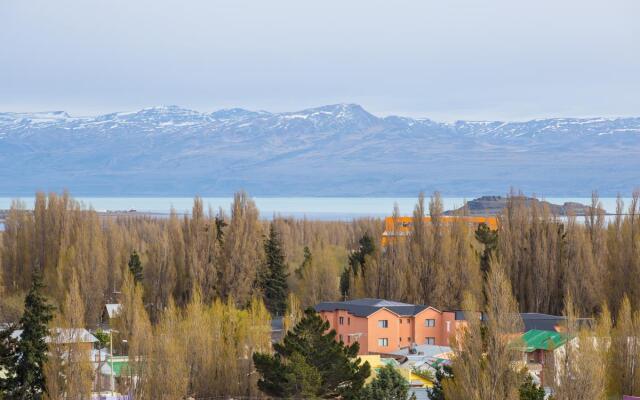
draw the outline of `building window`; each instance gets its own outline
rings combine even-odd
[[[348,317],[347,320],[347,324],[350,325],[350,317]]]
[[[435,345],[435,337],[426,337],[425,339],[425,343],[429,345]]]
[[[399,337],[399,342],[402,342],[402,337]]]
[[[446,321],[446,331],[449,332],[450,332],[450,327],[451,321]]]
[[[435,327],[435,319],[426,319],[425,322],[425,327]]]
[[[349,334],[347,337],[347,343],[350,343],[350,340],[351,336]]]
[[[343,325],[344,323],[344,317],[340,316],[339,319],[339,325]]]
[[[402,318],[401,320],[400,318],[399,323],[402,324],[403,320],[402,322]]]
[[[411,337],[408,337],[407,340],[410,344],[411,341]]]
[[[388,347],[388,338],[379,338],[378,341],[378,346],[383,347]]]
[[[339,336],[340,343],[341,342],[343,341],[343,337],[341,333]]]
[[[388,320],[379,320],[378,323],[378,327],[381,328],[387,328],[388,326]]]
[[[407,319],[407,323],[410,323],[410,319],[408,317]]]

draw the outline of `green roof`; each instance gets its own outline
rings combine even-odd
[[[113,359],[108,359],[107,364],[113,365],[113,371],[114,375],[119,377],[123,376],[127,376],[129,372],[128,367],[129,369],[128,356],[114,356]]]
[[[525,352],[531,352],[537,350],[554,350],[567,342],[566,335],[553,331],[531,330],[522,335],[521,339],[523,346]]]
[[[113,369],[114,375],[119,377],[128,375],[128,362],[124,361],[114,361],[113,364]]]

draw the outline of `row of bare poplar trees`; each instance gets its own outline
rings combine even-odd
[[[197,197],[188,216],[172,212],[168,218],[100,215],[66,195],[38,193],[33,212],[16,201],[6,219],[0,246],[0,321],[14,321],[20,316],[22,300],[35,270],[43,271],[47,294],[60,309],[58,326],[97,326],[104,303],[117,301],[126,304],[122,337],[128,338],[126,351],[133,357],[174,358],[202,348],[208,358],[214,346],[234,360],[250,359],[251,349],[267,346],[265,331],[253,337],[251,326],[267,326],[268,315],[261,311],[259,280],[264,257],[263,243],[270,222],[277,226],[289,268],[289,289],[299,297],[303,307],[345,297],[377,297],[432,305],[445,309],[459,309],[465,306],[465,292],[481,304],[486,304],[489,294],[487,259],[501,264],[519,311],[561,313],[566,309],[567,294],[571,293],[576,316],[600,316],[611,310],[614,329],[622,329],[640,307],[640,229],[638,192],[626,206],[619,202],[617,216],[608,224],[595,195],[588,217],[560,218],[541,205],[528,205],[520,195],[511,195],[499,221],[499,229],[487,238],[462,221],[444,222],[441,197],[434,195],[427,204],[422,195],[417,202],[412,235],[402,240],[392,240],[385,249],[379,245],[384,225],[380,219],[359,219],[349,222],[308,221],[304,219],[276,218],[271,222],[261,220],[254,202],[244,193],[237,193],[229,211],[207,209]],[[231,379],[240,387],[256,389],[239,377],[248,376],[247,364],[219,371],[209,359],[196,364],[187,363],[201,354],[191,354],[174,373],[189,377],[187,387],[170,385],[182,393],[218,394],[208,380],[198,383],[205,370],[225,383]],[[340,293],[340,277],[364,234],[374,238],[374,251],[366,256],[358,274],[349,274],[349,292]],[[142,256],[143,278],[139,284],[131,283],[127,263],[134,250]],[[143,373],[152,384],[135,387],[149,394],[163,383],[154,381],[170,371],[150,370]],[[201,338],[194,338],[199,327],[208,333]],[[422,222],[425,215],[431,216],[431,223]]]
[[[261,299],[255,297],[245,309],[239,309],[231,302],[224,303],[218,299],[209,304],[204,303],[198,290],[183,309],[179,308],[170,299],[168,307],[160,312],[156,324],[152,325],[143,301],[143,289],[129,273],[124,275],[121,295],[122,309],[121,316],[114,321],[113,332],[109,337],[116,354],[127,355],[129,363],[121,369],[117,382],[104,375],[104,368],[111,365],[105,356],[97,358],[86,350],[82,331],[76,328],[85,326],[83,302],[81,298],[79,281],[74,273],[65,299],[52,324],[48,361],[44,368],[47,388],[46,398],[51,400],[74,399],[89,399],[92,392],[117,391],[130,394],[137,399],[223,398],[233,396],[260,397],[251,357],[253,353],[269,351],[271,344],[271,318]],[[103,362],[96,370],[94,361]]]
[[[349,222],[308,221],[304,219],[276,218],[273,222],[279,232],[290,271],[289,286],[305,306],[345,297],[377,297],[432,305],[446,309],[460,309],[464,289],[481,296],[485,269],[483,255],[496,256],[505,267],[521,311],[559,314],[563,311],[565,294],[570,290],[577,298],[578,314],[596,315],[605,301],[615,313],[625,293],[629,298],[633,309],[640,307],[640,280],[631,278],[640,275],[640,227],[639,196],[637,192],[626,207],[619,201],[617,216],[608,224],[598,198],[594,196],[591,210],[586,217],[560,218],[536,202],[528,206],[522,196],[511,195],[500,218],[495,243],[482,242],[473,227],[459,220],[445,223],[442,219],[442,200],[436,195],[427,203],[421,195],[414,210],[415,221],[411,235],[403,240],[392,240],[386,248],[379,246],[384,224],[378,219],[359,219]],[[260,295],[257,283],[264,256],[263,243],[269,222],[261,220],[254,202],[244,192],[236,195],[230,211],[205,209],[201,199],[196,198],[189,215],[172,214],[167,218],[102,216],[75,201],[67,194],[59,195],[38,193],[33,213],[16,201],[7,217],[0,247],[2,304],[0,317],[6,320],[18,316],[22,296],[29,286],[32,270],[42,269],[49,297],[62,305],[73,275],[77,273],[87,324],[96,325],[104,303],[117,300],[129,257],[134,250],[142,256],[144,300],[153,322],[172,299],[180,308],[188,304],[197,289],[206,304],[215,299],[231,300],[241,308]],[[349,293],[340,293],[339,280],[351,252],[357,249],[359,240],[365,233],[374,239],[375,251],[367,256],[359,274],[352,274]],[[430,224],[422,221],[424,215],[431,216]]]
[[[0,310],[2,320],[15,320],[19,315],[23,296],[30,284],[32,271],[42,270],[48,296],[58,305],[63,304],[73,273],[78,277],[87,324],[94,327],[99,321],[103,305],[118,300],[130,256],[134,250],[140,255],[143,267],[144,303],[153,322],[157,320],[159,312],[168,306],[171,299],[180,307],[187,306],[197,290],[207,305],[215,299],[230,300],[239,307],[247,306],[253,297],[261,296],[257,282],[264,256],[263,245],[269,222],[260,219],[255,203],[244,193],[236,194],[230,211],[205,209],[201,200],[196,198],[191,212],[182,216],[173,211],[168,218],[160,218],[102,215],[85,207],[66,194],[61,195],[40,193],[35,197],[35,211],[26,210],[23,203],[15,202],[8,214],[0,244],[2,302]],[[290,269],[290,286],[308,306],[322,300],[339,298],[338,279],[350,249],[364,232],[381,233],[380,220],[360,220],[352,223],[299,220],[277,218],[273,223],[277,226]],[[311,249],[306,268],[299,268],[303,262],[305,246]]]
[[[564,299],[565,303],[563,313],[567,318],[562,328],[568,343],[552,352],[546,354],[543,368],[544,386],[553,388],[553,400],[593,400],[620,399],[624,395],[640,395],[640,310],[633,311],[629,298],[625,295],[620,303],[618,312],[613,319],[608,306],[604,303],[598,316],[591,321],[580,319],[577,311],[578,305],[570,288]],[[453,379],[445,379],[442,384],[446,400],[520,399],[519,389],[527,373],[522,352],[517,350],[525,345],[517,340],[523,332],[523,322],[518,311],[518,303],[513,295],[512,288],[506,268],[494,259],[486,276],[484,306],[480,305],[472,292],[466,290],[462,308],[468,310],[484,310],[483,323],[478,312],[467,311],[467,328],[460,336],[453,338]]]
[[[617,213],[608,224],[598,196],[594,195],[586,216],[574,216],[562,217],[554,214],[541,203],[526,201],[522,195],[510,195],[505,211],[498,216],[498,231],[493,233],[493,244],[479,239],[477,230],[459,219],[444,221],[442,217],[442,202],[439,196],[432,197],[427,206],[421,195],[414,210],[413,229],[410,237],[393,240],[383,249],[379,248],[366,258],[362,273],[351,276],[351,297],[378,297],[431,305],[445,309],[460,309],[463,293],[470,290],[478,300],[482,298],[486,259],[497,258],[505,268],[521,311],[562,314],[566,293],[574,293],[578,313],[585,316],[597,315],[605,302],[615,312],[626,294],[635,310],[640,306],[640,193],[636,192],[627,207],[619,199]],[[431,216],[431,222],[423,222],[423,216]]]

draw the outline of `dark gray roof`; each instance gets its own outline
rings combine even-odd
[[[422,305],[416,305],[392,301],[380,299],[365,298],[340,302],[323,302],[316,305],[315,309],[317,312],[326,311],[345,310],[356,316],[363,317],[367,317],[382,308],[387,309],[401,316],[410,316],[415,315],[429,307]]]
[[[537,330],[550,331],[556,331],[556,326],[562,323],[565,319],[565,317],[539,313],[520,313],[524,324],[525,332],[535,329]]]

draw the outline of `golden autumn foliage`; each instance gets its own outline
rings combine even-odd
[[[229,211],[208,209],[197,197],[189,214],[179,215],[174,209],[168,217],[102,215],[65,194],[36,194],[34,210],[15,200],[0,232],[0,322],[17,321],[22,311],[22,299],[30,284],[32,272],[42,268],[47,296],[63,311],[56,323],[65,327],[83,322],[89,328],[97,326],[105,302],[123,303],[123,317],[113,342],[118,352],[132,356],[131,372],[141,379],[135,390],[144,398],[153,398],[165,388],[173,395],[257,395],[251,361],[251,351],[269,348],[268,314],[261,302],[260,276],[268,221],[261,219],[255,204],[246,193],[237,193]],[[584,317],[610,314],[611,354],[630,354],[616,359],[615,367],[624,369],[624,374],[607,377],[607,392],[618,394],[626,391],[639,392],[639,346],[625,348],[638,340],[640,297],[640,249],[640,192],[635,192],[629,205],[619,200],[617,216],[607,224],[595,193],[587,217],[560,217],[539,203],[525,204],[521,195],[509,196],[506,209],[498,217],[494,261],[500,265],[512,293],[519,311],[563,314],[568,293],[572,293],[572,313]],[[378,218],[360,218],[349,221],[317,221],[274,216],[274,224],[281,237],[291,294],[285,326],[294,324],[300,310],[322,301],[341,300],[341,276],[364,235],[373,238],[374,247],[356,271],[344,275],[349,298],[372,297],[430,305],[443,309],[460,309],[470,302],[485,306],[493,282],[480,268],[483,245],[475,235],[475,227],[461,219],[443,219],[443,201],[436,192],[429,200],[420,195],[412,216],[414,223],[406,240],[394,240],[381,247],[385,221]],[[143,267],[141,284],[135,284],[126,265],[133,251],[138,252]],[[178,363],[170,368],[143,362],[153,358]],[[396,208],[390,221],[400,226],[403,220]],[[77,304],[70,315],[69,300]]]
[[[523,323],[518,312],[518,306],[512,294],[512,289],[503,267],[499,262],[493,262],[487,278],[487,298],[485,308],[479,305],[475,296],[468,292],[464,301],[464,310],[475,310],[466,312],[467,325],[460,336],[453,338],[453,371],[455,379],[444,384],[445,398],[453,400],[483,400],[494,399],[519,400],[518,389],[522,378],[514,366],[521,355],[513,350],[513,342],[523,331]]]
[[[257,279],[264,254],[262,245],[266,232],[266,221],[260,219],[255,203],[244,193],[236,194],[230,212],[207,210],[201,199],[196,198],[191,213],[180,217],[174,210],[168,218],[102,216],[66,195],[38,193],[33,212],[16,200],[8,214],[0,245],[1,282],[3,299],[0,309],[2,320],[15,320],[20,313],[20,300],[29,284],[32,271],[42,266],[49,296],[59,305],[63,303],[69,282],[74,272],[79,279],[87,326],[97,325],[104,302],[115,301],[123,282],[130,253],[137,250],[143,265],[143,301],[152,322],[156,322],[159,314],[173,300],[178,307],[185,307],[197,290],[207,304],[217,298],[232,299],[237,306],[245,307],[253,297],[261,295]],[[275,217],[274,224],[280,233],[289,273],[289,286],[305,307],[324,300],[336,300],[342,297],[338,290],[340,275],[362,236],[367,234],[376,241],[376,249],[368,258],[361,274],[351,274],[350,297],[378,297],[431,305],[442,308],[461,308],[463,291],[470,291],[481,300],[483,283],[478,255],[483,247],[474,236],[474,227],[460,219],[442,223],[443,201],[436,193],[428,202],[421,194],[413,214],[414,225],[408,239],[392,241],[383,249],[380,244],[385,221],[373,218],[356,219],[350,222],[322,221]],[[527,205],[520,195],[511,196],[504,211],[498,218],[496,254],[508,275],[521,311],[560,314],[563,310],[565,292],[572,291],[580,315],[596,315],[605,301],[615,315],[624,295],[628,296],[633,310],[640,306],[640,281],[627,278],[640,274],[640,197],[637,192],[629,205],[619,204],[619,215],[607,225],[595,194],[589,216],[561,218],[537,203]],[[310,250],[310,261],[302,268],[305,247]],[[399,225],[403,221],[397,211],[393,215]]]

